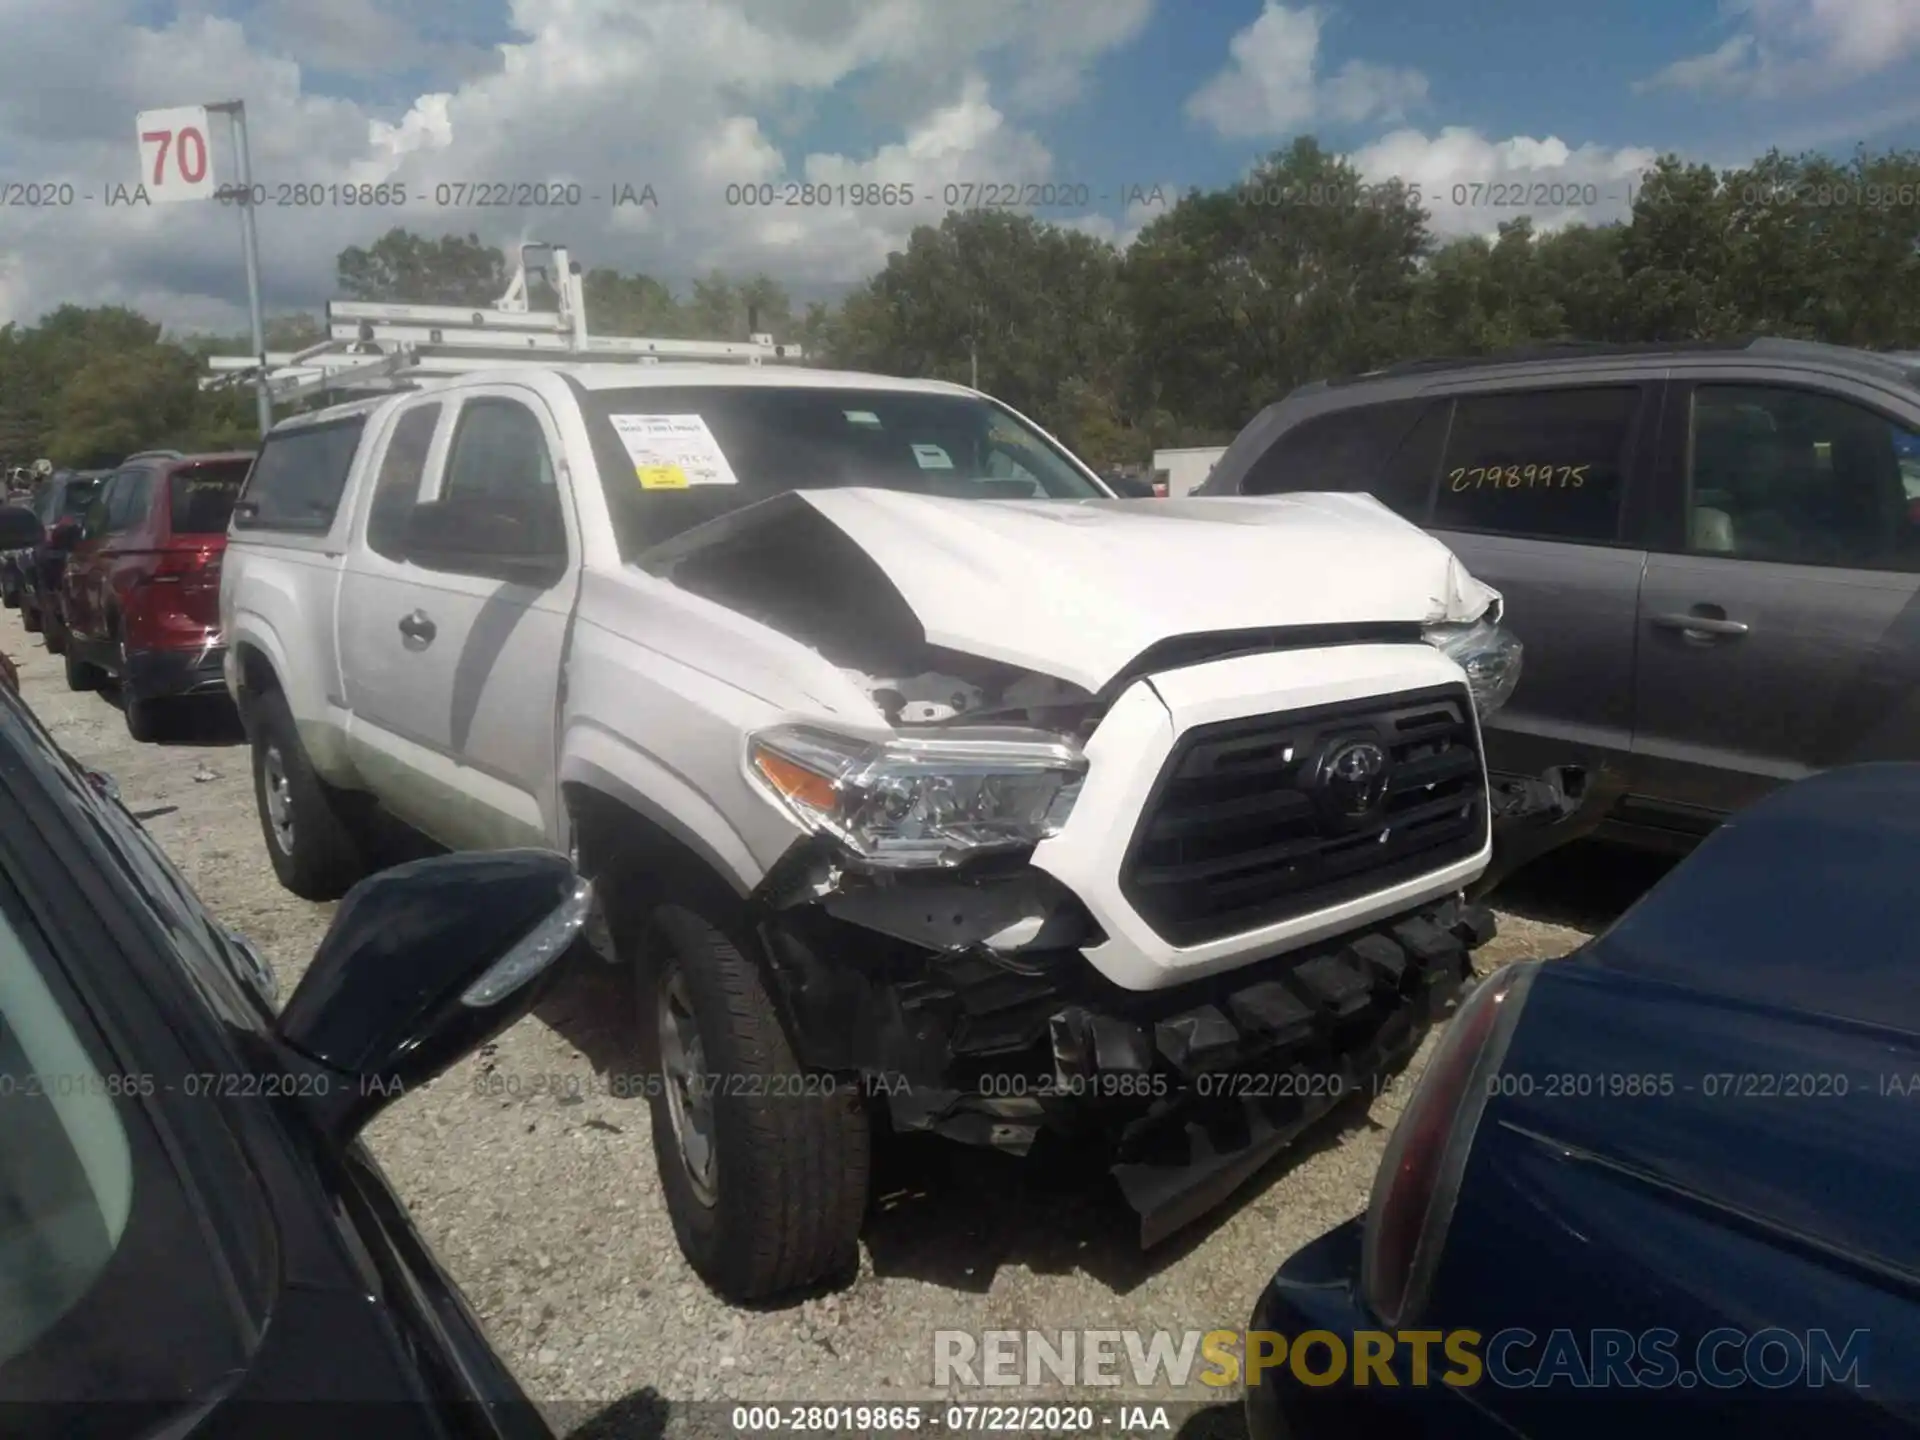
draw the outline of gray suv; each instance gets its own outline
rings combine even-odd
[[[1920,360],[1805,342],[1759,339],[1652,346],[1566,345],[1471,359],[1421,361],[1302,387],[1252,420],[1196,494],[1256,495],[1327,489],[1366,491],[1448,543],[1473,573],[1505,594],[1507,623],[1526,645],[1519,690],[1488,726],[1488,766],[1517,777],[1559,766],[1582,823],[1559,825],[1558,837],[1591,830],[1633,842],[1685,846],[1780,783],[1855,760],[1920,759]]]

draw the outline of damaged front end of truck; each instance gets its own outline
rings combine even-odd
[[[1045,1132],[1106,1140],[1115,1180],[1140,1217],[1142,1245],[1154,1245],[1211,1209],[1284,1147],[1342,1102],[1373,1095],[1410,1060],[1428,1029],[1451,1010],[1472,978],[1470,952],[1495,934],[1491,912],[1454,896],[1321,945],[1272,957],[1183,986],[1138,993],[1113,984],[1083,958],[1102,937],[1082,904],[1052,878],[1018,863],[983,864],[949,874],[883,877],[853,871],[825,844],[800,849],[763,890],[760,932],[805,1066],[860,1077],[894,1126],[1024,1155]]]
[[[1437,544],[1362,497],[1135,507],[940,502],[858,490],[781,497],[684,536],[645,557],[648,571],[782,633],[830,661],[872,706],[871,716],[793,719],[744,736],[741,764],[753,790],[793,821],[796,837],[748,898],[763,957],[799,1063],[856,1078],[894,1126],[1023,1154],[1049,1133],[1100,1139],[1150,1246],[1202,1215],[1335,1106],[1378,1093],[1472,982],[1471,952],[1494,936],[1493,916],[1465,893],[1490,862],[1491,805],[1478,714],[1512,692],[1519,647],[1499,625],[1499,599]]]

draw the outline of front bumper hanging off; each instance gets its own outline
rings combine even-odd
[[[1175,987],[1146,991],[1123,990],[1086,964],[1068,932],[1058,948],[1002,956],[977,943],[934,952],[839,922],[804,904],[769,917],[763,933],[806,1065],[861,1075],[895,1127],[1024,1154],[1043,1132],[1101,1139],[1120,1190],[1141,1218],[1141,1244],[1152,1247],[1220,1203],[1268,1160],[1341,1103],[1373,1094],[1412,1057],[1431,1025],[1449,1012],[1472,977],[1471,953],[1496,933],[1491,911],[1453,896],[1397,914],[1356,932]]]
[[[1159,1061],[1174,1083],[1116,1136],[1114,1178],[1140,1218],[1142,1246],[1155,1245],[1222,1202],[1275,1155],[1337,1107],[1358,1097],[1372,1098],[1410,1061],[1430,1027],[1452,1010],[1472,976],[1470,951],[1494,937],[1495,919],[1487,909],[1447,900],[1322,947],[1233,973],[1197,1004],[1151,1019],[1150,1028],[1128,1017],[1074,1006],[1054,1018],[1055,1053],[1063,1074],[1093,1075],[1109,1065]]]

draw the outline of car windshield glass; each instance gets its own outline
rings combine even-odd
[[[176,534],[222,534],[227,530],[235,500],[247,475],[250,461],[243,459],[201,463],[177,468],[170,477],[171,530]]]
[[[628,556],[692,527],[787,491],[834,487],[874,486],[948,498],[1089,500],[1107,495],[1063,450],[1008,409],[982,397],[913,391],[758,385],[638,388],[588,393],[586,405],[609,506],[623,554]]]

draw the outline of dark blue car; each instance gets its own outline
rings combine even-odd
[[[1841,768],[1797,783],[1734,817],[1605,933],[1567,959],[1514,965],[1485,980],[1463,1004],[1397,1124],[1367,1212],[1290,1257],[1259,1300],[1246,1342],[1248,1423],[1255,1437],[1626,1437],[1630,1440],[1827,1436],[1835,1440],[1920,1434],[1920,794],[1920,765]]]

